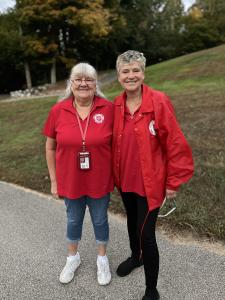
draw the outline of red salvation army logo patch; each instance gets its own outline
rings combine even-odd
[[[93,117],[94,121],[98,124],[99,124],[103,123],[104,119],[104,115],[102,114],[95,114]]]

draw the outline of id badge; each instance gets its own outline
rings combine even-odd
[[[79,152],[78,155],[78,165],[81,170],[90,170],[91,164],[90,152],[84,151],[86,152]]]

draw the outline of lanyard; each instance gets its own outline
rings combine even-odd
[[[82,126],[81,125],[80,118],[76,110],[76,115],[79,126],[80,131],[82,139],[82,151],[86,151],[85,142],[87,131],[87,130],[89,123],[90,116],[93,105],[93,102],[89,113],[90,114],[88,114],[86,123],[84,131],[83,130]]]

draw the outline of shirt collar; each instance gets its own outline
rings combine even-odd
[[[71,96],[70,97],[62,101],[62,108],[73,113],[73,114],[75,113],[75,109],[73,105],[73,102],[74,98],[75,97]],[[106,103],[105,99],[101,98],[102,97],[95,96],[94,99],[94,105],[93,110],[98,107],[101,107],[106,105]]]

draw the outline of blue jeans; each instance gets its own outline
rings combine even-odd
[[[83,196],[77,199],[70,199],[66,198],[64,199],[66,207],[67,217],[67,242],[77,244],[81,240],[83,223],[84,218],[86,209],[86,206],[88,206],[93,226],[96,242],[98,244],[107,244],[109,237],[109,228],[107,211],[109,203],[110,197],[109,193],[103,197],[95,199],[87,196]]]

